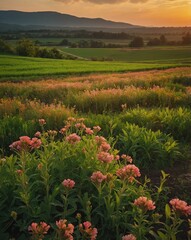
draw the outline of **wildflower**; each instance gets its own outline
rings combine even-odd
[[[93,129],[94,133],[96,133],[100,131],[101,129],[101,127],[99,126],[94,126]]]
[[[43,222],[38,223],[40,224],[34,223],[33,223],[28,227],[28,231],[33,235],[35,239],[43,239],[45,234],[47,234],[48,231],[50,227],[47,223]]]
[[[92,135],[94,133],[92,129],[90,128],[86,128],[85,130],[86,134]]]
[[[139,207],[144,210],[154,210],[156,208],[154,204],[156,204],[151,200],[150,200],[146,197],[140,197],[134,201],[134,205]]]
[[[31,144],[31,149],[36,149],[40,148],[40,147],[42,143],[40,139],[36,138],[32,138],[31,141],[30,146]]]
[[[65,128],[61,128],[59,132],[64,135],[66,133],[67,129],[68,128],[63,127]]]
[[[171,205],[174,210],[183,214],[184,215],[189,216],[187,215],[191,215],[191,205],[188,205],[185,201],[179,200],[178,198],[176,199],[172,199],[170,202]]]
[[[46,123],[45,119],[39,119],[39,124],[42,126],[46,124]]]
[[[97,234],[98,233],[97,228],[92,228],[91,226],[93,225],[89,222],[87,221],[79,225],[79,229],[82,234],[85,238],[85,239],[96,240]]]
[[[75,185],[75,181],[74,181],[70,179],[65,179],[62,183],[62,185],[68,189],[72,189],[74,186]]]
[[[42,162],[41,164],[40,162],[37,167],[39,171],[40,170],[41,170],[43,166]]]
[[[70,134],[70,135],[66,137],[66,141],[67,141],[72,144],[74,144],[80,141],[81,139],[82,138],[75,133],[72,134]]]
[[[69,122],[76,122],[76,119],[73,117],[68,117],[67,120]]]
[[[120,156],[118,155],[116,155],[115,158],[116,161],[120,160]]]
[[[80,130],[86,129],[86,127],[84,123],[76,123],[75,126],[77,129],[82,129]]]
[[[100,160],[102,162],[106,163],[110,163],[114,160],[114,156],[113,155],[106,152],[100,152],[100,154],[99,152],[97,156],[98,160]]]
[[[100,136],[95,136],[95,139],[98,145],[100,145],[104,142],[108,142],[107,141],[104,137]]]
[[[122,104],[121,107],[123,111],[127,109],[127,104],[125,103],[126,104]]]
[[[131,182],[136,178],[134,177],[139,177],[141,176],[139,168],[138,168],[134,165],[127,165],[122,168],[117,170],[116,175],[120,178],[124,180],[126,180],[126,179],[130,182]]]
[[[54,137],[55,136],[57,135],[57,131],[53,130],[49,130],[47,131],[49,135]]]
[[[132,163],[133,161],[133,159],[131,158],[132,157],[125,154],[123,154],[122,153],[121,158],[127,162]]]
[[[61,240],[62,238],[68,240],[73,240],[73,236],[72,235],[74,231],[74,225],[72,224],[67,224],[67,220],[65,218],[64,220],[62,219],[58,221],[56,221],[56,226],[57,224],[58,229],[57,231],[60,237]]]
[[[41,132],[37,131],[34,135],[36,137],[40,138],[41,136]]]
[[[20,177],[23,173],[23,170],[19,169],[20,170],[16,170],[16,172]]]
[[[25,151],[29,151],[40,147],[42,143],[38,138],[34,138],[30,139],[30,137],[26,136],[21,136],[19,141],[16,141],[12,143],[9,147],[12,149],[10,150]]]
[[[100,151],[107,152],[111,149],[110,143],[109,145],[107,142],[103,142],[100,146],[99,150],[100,148]]]
[[[91,177],[91,181],[95,183],[98,183],[99,184],[107,178],[108,177],[104,175],[99,171],[95,172],[94,172]]]
[[[122,240],[136,240],[136,238],[133,234],[129,234],[124,236],[123,235]]]

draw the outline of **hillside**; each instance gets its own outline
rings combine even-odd
[[[64,28],[68,27],[79,28],[93,27],[98,28],[133,28],[137,27],[137,26],[129,24],[130,23],[116,22],[107,20],[100,18],[82,18],[66,14],[62,14],[57,12],[31,12],[9,11],[0,11],[0,23],[3,24],[13,25],[28,26],[36,26],[56,28]]]

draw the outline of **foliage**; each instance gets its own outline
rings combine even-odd
[[[64,239],[59,231],[65,231],[64,223],[68,222],[70,233],[76,239],[81,239],[81,233],[87,239],[102,239],[120,240],[126,234],[133,234],[138,240],[157,239],[162,236],[166,239],[171,239],[171,235],[176,239],[185,238],[189,227],[185,216],[189,215],[191,206],[184,202],[184,208],[176,208],[175,202],[179,203],[177,199],[173,199],[170,203],[172,207],[162,204],[164,200],[163,191],[167,175],[162,171],[161,183],[154,192],[150,189],[149,180],[138,180],[140,173],[138,168],[132,163],[132,159],[125,155],[118,156],[118,151],[112,148],[112,139],[107,140],[97,135],[98,127],[90,129],[83,124],[83,119],[68,118],[65,127],[60,131],[62,135],[58,136],[56,131],[45,131],[46,123],[43,119],[38,120],[42,129],[40,135],[38,132],[38,145],[34,145],[34,140],[24,136],[10,147],[16,151],[13,155],[1,159],[0,174],[0,207],[2,214],[0,222],[1,229],[0,234],[1,238],[29,239],[32,232],[32,239],[39,239],[39,237],[47,239]],[[166,220],[162,217],[164,211],[158,212],[158,204],[161,210],[165,208]],[[99,157],[102,152],[111,158]],[[16,147],[19,141],[20,148]]]

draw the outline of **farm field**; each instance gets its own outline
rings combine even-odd
[[[153,47],[137,49],[123,48],[114,48],[116,49],[108,48],[96,48],[98,49],[90,48],[66,48],[60,47],[58,48],[67,53],[73,54],[77,56],[82,57],[89,59],[107,59],[112,59],[115,61],[123,61],[133,63],[133,62],[142,63],[152,63],[150,62],[157,63],[185,63],[190,64],[191,62],[191,47],[185,47],[177,46],[175,47]]]
[[[147,50],[139,50],[140,60],[138,55],[131,56],[132,62],[126,62],[128,58],[120,56],[117,62],[98,62],[75,60],[54,60],[0,55],[0,62],[0,139],[0,211],[2,215],[0,219],[0,239],[12,239],[25,240],[31,237],[30,233],[35,226],[30,223],[37,222],[40,233],[33,232],[34,239],[56,240],[63,239],[95,239],[121,240],[127,234],[133,236],[138,240],[157,240],[164,239],[189,240],[190,232],[189,217],[191,213],[190,187],[191,153],[191,70],[189,53],[188,49],[182,49],[178,55],[178,51],[168,59],[165,50],[156,54],[156,58],[151,58]],[[101,57],[101,50],[95,49],[96,57]],[[85,50],[83,58],[92,55]],[[63,237],[63,229],[67,229],[68,235]],[[105,48],[104,57],[109,53]],[[82,49],[66,49],[78,51]],[[71,52],[78,55],[80,52]]]
[[[14,78],[18,80],[24,77],[32,78],[39,77],[57,76],[75,74],[81,74],[97,72],[120,72],[141,70],[166,68],[179,66],[185,64],[179,63],[171,63],[171,61],[163,63],[152,62],[144,63],[139,62],[133,63],[117,62],[105,61],[105,62],[78,60],[72,61],[74,60],[64,60],[46,59],[36,58],[22,57],[14,56],[0,55],[0,68],[2,69],[0,73],[0,79],[7,79]]]

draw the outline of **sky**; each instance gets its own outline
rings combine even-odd
[[[16,10],[32,12],[33,11],[55,11],[69,14],[81,17],[100,18],[121,22],[125,22],[137,25],[148,26],[191,26],[191,0],[0,0],[0,10]]]

